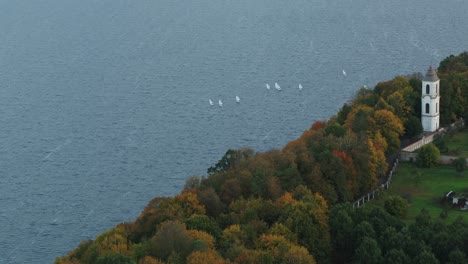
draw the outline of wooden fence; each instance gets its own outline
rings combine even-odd
[[[448,126],[440,129],[436,132],[427,135],[420,140],[408,146],[401,150],[400,154],[401,160],[406,161],[416,157],[417,153],[413,152],[417,149],[428,143],[432,142],[436,135],[443,135],[448,132],[458,129],[464,126],[465,124],[464,120],[460,118],[460,119]],[[397,168],[399,162],[399,158],[396,158],[392,168],[388,174],[387,181],[360,198],[353,202],[353,208],[358,208],[362,206],[367,202],[375,198],[378,193],[379,192],[389,188],[393,176]]]
[[[358,199],[354,202],[353,203],[353,208],[358,208],[364,205],[364,204],[372,199],[374,199],[379,192],[389,188],[393,176],[396,171],[399,162],[399,158],[396,158],[393,164],[393,166],[388,175],[387,181],[382,184],[368,193]]]

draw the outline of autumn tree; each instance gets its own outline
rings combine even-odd
[[[339,124],[342,125],[344,124],[350,111],[351,111],[352,107],[350,104],[345,103],[338,112],[337,117],[336,119]]]
[[[190,254],[187,258],[187,264],[223,264],[225,263],[224,259],[220,256],[219,256],[217,252],[212,250],[208,250],[210,251],[195,251]]]
[[[280,223],[276,222],[270,229],[267,234],[282,236],[292,243],[297,243],[297,235],[290,230],[289,228],[284,225]]]
[[[240,225],[232,225],[223,230],[222,243],[220,246],[223,253],[226,258],[233,260],[241,255],[247,251],[246,247],[244,246],[247,236],[242,229]]]
[[[128,234],[122,225],[120,225],[103,233],[97,237],[92,246],[96,248],[99,256],[104,256],[116,252],[126,255],[130,255],[131,253],[130,246],[129,242],[127,238]]]
[[[175,253],[180,254],[184,259],[190,252],[190,247],[192,240],[186,229],[186,225],[178,221],[168,221],[161,224],[158,231],[152,239],[153,247],[150,254],[163,260],[167,260],[171,254]]]
[[[327,124],[324,131],[325,133],[325,135],[331,135],[335,137],[341,137],[345,135],[346,131],[338,122],[332,122],[331,124]]]
[[[305,246],[312,254],[318,262],[325,262],[329,260],[330,246],[330,238],[328,222],[328,207],[326,202],[319,194],[315,194],[311,199],[306,199],[305,201],[301,201],[289,208],[287,210],[283,216],[283,221],[286,226],[295,233],[297,234],[299,244]]]
[[[187,230],[188,235],[189,235],[193,242],[194,241],[200,241],[204,243],[206,245],[207,249],[211,249],[211,250],[215,249],[215,242],[216,242],[214,237],[206,232],[197,230]]]
[[[276,263],[293,263],[314,264],[315,260],[312,255],[308,252],[306,248],[293,244],[284,237],[279,235],[262,235],[257,242],[257,248],[266,251],[269,255],[273,257],[273,261]]]
[[[188,191],[184,191],[180,194],[175,196],[174,199],[174,203],[180,206],[182,210],[184,217],[182,218],[186,218],[189,217],[193,215],[201,215],[205,214],[205,210],[204,206],[200,203],[197,196],[194,192]]]
[[[224,205],[221,201],[218,195],[212,187],[208,187],[201,190],[198,194],[198,198],[200,202],[204,207],[206,210],[206,214],[209,216],[213,217],[219,215],[224,209]]]
[[[186,228],[190,230],[197,230],[206,232],[211,235],[216,239],[220,238],[222,234],[222,231],[216,222],[216,221],[209,217],[205,215],[194,215],[189,218],[185,219]]]
[[[345,122],[344,127],[351,130],[355,133],[361,138],[368,136],[368,132],[371,131],[371,128],[375,127],[375,120],[373,119],[374,109],[369,106],[357,105],[350,111]]]
[[[220,197],[224,204],[229,204],[235,199],[240,197],[242,193],[239,180],[235,179],[236,178],[232,178],[227,180],[226,180],[221,187],[220,196]]]
[[[129,240],[135,243],[139,242],[143,239],[147,239],[152,237],[156,231],[156,227],[161,223],[168,220],[183,219],[183,210],[179,205],[175,204],[173,198],[163,197],[154,197],[148,204],[140,215],[135,222],[131,224],[131,231],[129,235]]]
[[[374,117],[376,128],[381,135],[385,138],[388,145],[387,153],[392,153],[400,148],[400,142],[399,138],[404,132],[402,123],[393,113],[387,110],[379,110],[374,112]]]
[[[242,160],[252,157],[254,153],[255,152],[251,149],[245,148],[247,149],[234,150],[230,149],[226,151],[225,155],[213,166],[208,169],[208,174],[213,174],[217,172],[220,172],[228,170],[229,168],[233,168],[237,166]]]

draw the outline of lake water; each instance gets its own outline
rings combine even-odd
[[[315,121],[328,118],[363,85],[371,86],[400,74],[422,72],[450,54],[457,54],[468,48],[468,2],[464,0],[437,1],[369,0],[340,1],[336,0],[198,0],[194,1],[178,0],[36,0],[0,0],[0,263],[52,263],[56,256],[65,254],[85,239],[89,239],[121,222],[134,220],[151,198],[176,194],[180,191],[186,178],[192,175],[205,175],[206,169],[217,161],[228,148],[250,147],[261,151],[279,147],[296,138]],[[283,91],[267,90],[265,84],[279,83]],[[223,101],[223,108],[217,105],[218,99]],[[240,96],[240,103],[236,104],[235,95]],[[210,107],[209,98],[216,104]],[[299,82],[305,88],[298,90]]]

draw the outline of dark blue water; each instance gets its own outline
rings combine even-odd
[[[89,239],[120,222],[134,220],[151,197],[177,194],[190,175],[204,175],[207,168],[218,160],[228,148],[252,147],[259,151],[276,148],[297,137],[315,121],[328,118],[363,85],[370,86],[399,74],[424,71],[447,56],[468,49],[468,3],[464,0],[439,1],[367,0],[340,1],[336,0],[199,0],[195,1],[177,0],[36,0],[0,0],[0,263],[50,263],[59,255],[64,255],[82,240]],[[282,91],[266,90],[265,83],[281,85]],[[217,105],[219,98],[224,102],[223,108]],[[237,94],[242,101],[238,104],[234,101]],[[301,92],[297,87],[300,82],[304,88]],[[216,103],[209,106],[208,99]]]

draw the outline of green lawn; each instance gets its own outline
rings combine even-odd
[[[447,154],[451,155],[460,156],[467,158],[468,158],[468,128],[465,128],[465,129],[458,132],[452,135],[447,135],[445,139],[446,139],[446,144],[449,150]]]
[[[408,216],[408,220],[413,220],[423,207],[434,217],[438,218],[443,208],[439,201],[442,196],[449,191],[468,193],[468,171],[465,171],[463,175],[458,174],[453,167],[446,166],[442,166],[427,169],[417,168],[413,163],[400,163],[387,194],[396,194],[406,198],[410,201],[410,206]],[[453,209],[449,207],[448,212],[448,220],[451,221],[460,215],[464,217],[464,220],[468,222],[468,211],[461,211]],[[376,203],[383,203],[383,199],[379,199]]]

